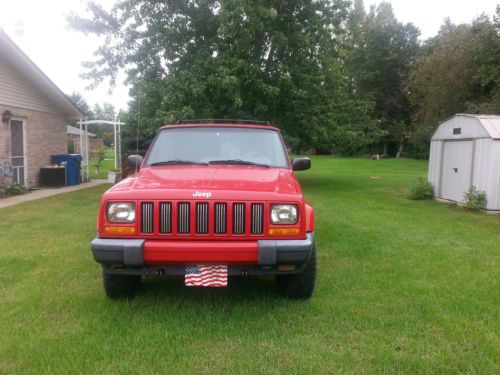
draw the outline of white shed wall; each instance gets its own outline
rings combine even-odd
[[[442,145],[442,141],[436,140],[438,141],[431,141],[429,163],[429,167],[428,178],[429,182],[433,185],[435,195],[440,197],[440,177],[441,167]]]
[[[479,190],[485,191],[488,200],[486,208],[490,210],[500,210],[500,202],[499,198],[500,188],[500,142],[492,139],[483,138],[483,139],[475,139],[475,147],[473,171],[472,184],[474,186]]]

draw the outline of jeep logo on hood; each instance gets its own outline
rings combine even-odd
[[[194,192],[192,195],[194,196],[192,197],[209,198],[213,195],[212,194],[211,192]]]

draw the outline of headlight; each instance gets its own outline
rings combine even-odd
[[[298,217],[298,210],[296,205],[273,205],[271,211],[271,222],[274,224],[296,224]]]
[[[130,223],[134,222],[135,218],[135,203],[109,203],[108,206],[108,211],[107,213],[108,221],[114,223]]]

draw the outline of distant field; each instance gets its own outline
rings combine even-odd
[[[231,373],[240,374],[316,373],[389,374],[498,374],[500,353],[499,294],[500,217],[467,212],[459,208],[430,201],[409,201],[405,196],[412,176],[426,174],[427,162],[408,160],[379,160],[315,157],[312,170],[297,173],[307,197],[315,207],[319,270],[316,291],[312,299],[304,302],[287,300],[277,295],[273,279],[232,279],[228,289],[186,289],[179,279],[147,279],[138,297],[129,302],[110,301],[103,296],[100,267],[92,260],[89,243],[95,234],[95,220],[100,196],[106,185],[0,210],[0,374],[111,374],[126,373],[149,374]]]

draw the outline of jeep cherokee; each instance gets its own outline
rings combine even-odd
[[[104,290],[109,298],[131,298],[140,286],[141,277],[151,275],[183,275],[187,286],[227,286],[227,276],[276,275],[278,289],[286,296],[294,298],[309,298],[313,292],[316,274],[316,263],[313,208],[304,198],[294,172],[310,168],[310,160],[306,158],[289,159],[278,128],[257,122],[212,120],[183,122],[161,127],[144,159],[137,155],[129,156],[127,164],[136,170],[134,174],[118,183],[103,194],[97,220],[97,238],[90,243],[94,259],[102,265]]]

